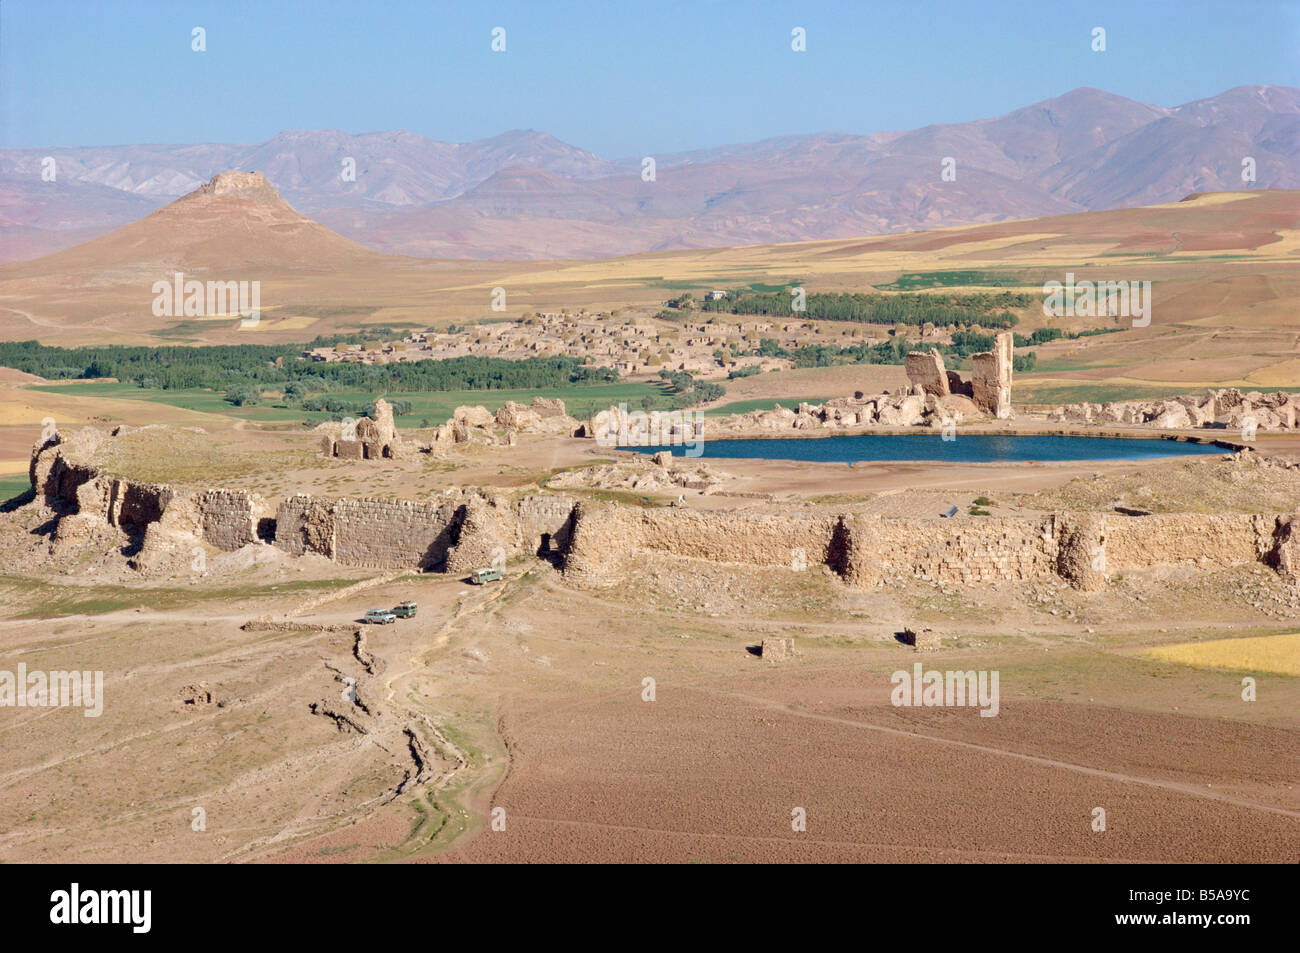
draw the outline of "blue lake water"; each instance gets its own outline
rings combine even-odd
[[[958,434],[955,439],[944,441],[939,433],[919,435],[867,435],[806,438],[710,440],[702,441],[702,458],[747,458],[836,463],[867,461],[933,461],[970,463],[997,462],[1126,461],[1185,455],[1222,454],[1224,449],[1205,444],[1155,439],[1133,439],[1044,435],[1004,435]],[[677,446],[620,447],[649,454],[668,449],[675,456],[684,456],[687,447]]]

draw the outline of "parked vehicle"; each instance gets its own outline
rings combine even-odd
[[[410,600],[401,602],[390,611],[396,618],[411,618],[416,616],[418,607],[416,603]]]
[[[474,570],[470,580],[472,583],[481,585],[493,581],[500,581],[503,577],[503,573],[501,569],[497,567],[487,567]]]
[[[363,618],[366,623],[377,624],[387,624],[395,622],[398,617],[392,612],[385,609],[372,609],[367,610]]]

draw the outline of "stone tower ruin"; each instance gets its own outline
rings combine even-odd
[[[972,356],[972,399],[979,408],[997,419],[1008,419],[1014,416],[1011,401],[1013,362],[1013,336],[1011,332],[1003,332],[996,335],[994,346],[991,351],[977,353]]]

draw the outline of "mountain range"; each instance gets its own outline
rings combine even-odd
[[[1249,85],[1174,108],[1159,108],[1087,87],[990,119],[863,135],[835,133],[795,135],[655,157],[654,180],[643,178],[643,156],[607,160],[538,131],[515,131],[463,144],[441,142],[405,131],[352,135],[332,130],[284,132],[260,144],[141,145],[0,150],[0,262],[32,259],[85,241],[143,217],[226,170],[260,171],[290,205],[347,238],[377,251],[421,257],[500,259],[595,258],[637,252],[849,237],[1174,202],[1193,192],[1300,188],[1300,89]],[[55,181],[41,178],[45,158],[54,158]],[[1253,160],[1254,181],[1243,181],[1243,160]],[[356,176],[343,174],[350,159]]]

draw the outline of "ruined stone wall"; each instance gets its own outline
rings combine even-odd
[[[572,545],[565,563],[565,573],[579,583],[605,584],[634,561],[638,552],[660,552],[718,562],[789,567],[793,551],[803,550],[808,567],[826,563],[852,585],[869,588],[887,580],[913,578],[960,584],[1026,581],[1059,577],[1088,592],[1102,588],[1115,571],[1184,565],[1201,568],[1233,567],[1261,561],[1290,570],[1300,554],[1300,531],[1294,531],[1289,517],[1185,514],[1129,518],[1092,513],[1071,513],[1032,517],[994,517],[945,521],[884,518],[874,515],[770,517],[733,513],[699,513],[677,509],[643,510],[582,504],[576,509]]]
[[[168,504],[176,495],[176,491],[167,485],[147,483],[137,483],[116,478],[112,483],[112,496],[109,522],[132,536],[143,536],[149,524],[160,521]]]
[[[1045,577],[1055,571],[1057,545],[1049,518],[990,517],[977,519],[935,521],[931,520],[884,519],[856,525],[856,533],[851,534],[857,561],[874,560],[877,567],[874,573],[859,569],[863,582],[870,584],[884,578],[914,577],[945,582],[969,584],[1003,581],[1020,581]]]
[[[1273,540],[1273,550],[1265,557],[1267,562],[1277,570],[1279,574],[1294,584],[1300,584],[1300,509],[1292,514],[1280,515],[1276,518],[1272,536]]]
[[[39,449],[31,471],[42,476],[37,495],[59,516],[56,538],[76,539],[112,526],[135,537],[193,534],[226,551],[266,538],[291,555],[317,554],[350,566],[461,572],[521,555],[551,555],[575,583],[610,584],[647,552],[741,565],[790,568],[828,566],[852,586],[871,587],[888,580],[911,578],[969,585],[1059,577],[1086,591],[1102,588],[1112,573],[1163,566],[1222,568],[1261,563],[1300,583],[1300,514],[1169,514],[1142,516],[1090,513],[941,520],[889,519],[870,514],[837,514],[826,508],[796,507],[779,514],[634,507],[541,494],[519,500],[468,493],[429,503],[391,499],[329,499],[300,495],[281,501],[272,520],[269,506],[255,494],[224,489],[185,494],[165,485],[133,482],[103,475],[54,443]]]
[[[565,561],[565,574],[580,582],[601,583],[622,570],[638,551],[656,552],[719,562],[790,568],[797,562],[809,567],[832,561],[832,540],[839,517],[806,514],[766,515],[743,513],[701,513],[677,508],[646,508],[580,503],[575,511],[571,546]]]
[[[1264,558],[1274,547],[1273,537],[1277,518],[1271,516],[1190,514],[1159,514],[1139,517],[1106,517],[1105,559],[1107,571],[1137,570],[1156,565],[1182,565],[1200,568],[1224,568],[1248,564]]]
[[[333,560],[335,554],[335,528],[333,500],[320,500],[308,495],[297,495],[282,501],[277,509],[275,543],[277,547],[293,555],[317,554]]]
[[[571,538],[572,516],[575,502],[572,498],[557,496],[534,496],[515,501],[477,497],[471,498],[465,505],[456,537],[456,543],[448,553],[445,570],[449,572],[468,572],[522,555],[557,555],[568,550]]]
[[[56,455],[48,451],[52,458],[43,482],[33,485],[40,488],[39,493],[47,504],[57,509],[70,507],[76,509],[80,504],[80,497],[84,495],[87,506],[101,509],[103,519],[108,519],[108,500],[106,484],[101,480],[98,486],[91,487],[83,493],[81,488],[95,481],[98,473],[93,467],[75,462],[62,455]],[[102,505],[95,499],[102,495]]]
[[[950,392],[948,373],[941,355],[934,347],[927,352],[909,352],[905,358],[905,370],[910,384],[922,387],[926,393],[938,397],[947,396]]]
[[[218,490],[208,490],[198,493],[195,497],[202,537],[210,544],[224,550],[232,551],[259,539],[258,523],[267,511],[267,507],[260,497],[246,491]]]
[[[1005,419],[1013,416],[1011,401],[1014,338],[1011,332],[1003,332],[996,335],[993,350],[972,355],[972,399],[978,407],[995,418]]]
[[[1107,552],[1110,536],[1106,518],[1097,513],[1068,514],[1054,521],[1057,546],[1055,572],[1084,591],[1096,591],[1104,587],[1109,570]]]
[[[461,507],[455,503],[426,503],[403,500],[362,498],[333,500],[334,559],[346,565],[379,568],[408,568],[431,569],[438,567],[445,561],[448,549],[452,545]]]
[[[660,552],[720,562],[791,568],[796,559],[808,566],[829,565],[853,585],[870,587],[887,578],[919,578],[961,583],[1040,578],[1055,572],[1056,546],[1049,519],[1009,518],[940,523],[930,520],[883,519],[874,515],[835,517],[806,514],[775,516],[738,513],[700,513],[678,509],[637,510],[611,505],[581,507],[575,523],[573,547],[564,569],[578,581],[595,583],[621,570],[637,551]]]
[[[518,522],[522,548],[527,549],[530,545],[539,546],[544,535],[551,537],[552,548],[558,552],[568,548],[572,527],[572,516],[576,499],[564,496],[532,496],[517,501],[514,506],[515,517]]]
[[[441,566],[454,539],[461,507],[454,503],[426,503],[388,499],[320,499],[301,494],[281,502],[276,515],[275,546],[295,555],[315,553],[349,566],[433,569]]]

